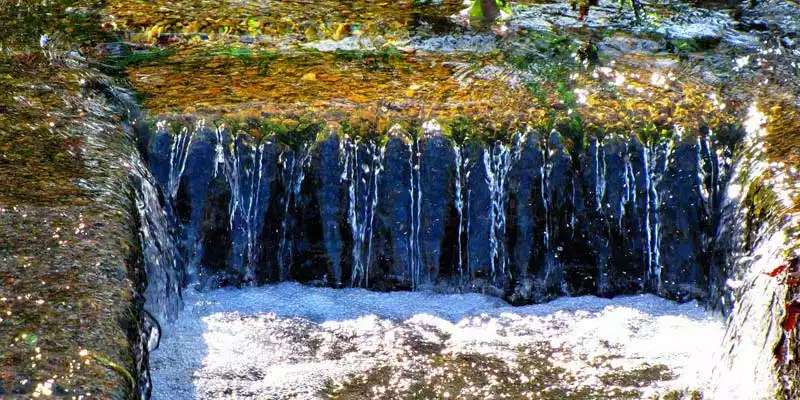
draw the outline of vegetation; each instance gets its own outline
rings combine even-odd
[[[472,4],[469,8],[468,14],[470,19],[475,20],[494,21],[501,17],[501,13],[510,14],[510,5],[506,4],[505,0],[473,0]]]

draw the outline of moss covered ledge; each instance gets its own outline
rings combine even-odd
[[[122,109],[110,99],[96,75],[79,65],[70,67],[64,58],[49,59],[40,52],[19,52],[0,56],[0,165],[0,398],[40,398],[48,397],[129,399],[145,388],[135,380],[147,372],[141,368],[144,359],[139,333],[142,282],[136,230],[135,206],[124,163],[135,151],[121,124]]]

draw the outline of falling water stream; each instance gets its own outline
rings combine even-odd
[[[291,217],[293,208],[299,200],[301,187],[305,178],[305,170],[310,157],[310,149],[308,144],[303,144],[299,150],[284,150],[279,157],[279,163],[281,167],[281,176],[283,180],[285,189],[284,195],[281,203],[284,209],[283,217],[281,221],[280,240],[278,250],[279,279],[283,281],[289,279],[294,251],[290,237],[294,230],[293,221]]]
[[[598,260],[596,291],[608,294],[647,282],[637,290],[679,296],[688,300],[690,295],[725,286],[703,275],[693,270],[679,273],[663,258],[666,250],[671,260],[683,261],[674,249],[686,245],[682,237],[671,234],[681,222],[665,219],[664,206],[683,218],[707,218],[702,221],[685,220],[694,226],[710,226],[706,219],[723,212],[717,194],[723,193],[730,177],[719,172],[720,145],[712,134],[688,142],[679,128],[670,140],[645,144],[617,139],[594,140],[580,156],[590,171],[573,172],[574,164],[560,161],[571,156],[553,133],[547,142],[533,133],[515,135],[511,143],[495,142],[475,151],[456,143],[437,148],[440,133],[429,123],[420,135],[396,135],[388,140],[401,140],[409,156],[399,164],[386,155],[388,143],[345,137],[337,144],[334,161],[342,208],[331,222],[349,228],[349,286],[371,288],[385,278],[385,266],[390,257],[403,257],[409,288],[435,287],[450,278],[451,291],[487,290],[475,276],[484,270],[496,288],[510,284],[520,270],[532,266],[519,264],[517,239],[522,224],[536,223],[528,260],[544,260],[528,274],[535,280],[527,295],[540,296],[549,290],[576,291],[569,279],[573,261],[586,256],[572,252],[571,245],[586,246],[579,242],[588,230],[611,236],[595,242],[602,246],[591,256]],[[253,283],[270,261],[260,256],[272,232],[265,228],[270,214],[275,216],[278,281],[292,280],[293,268],[306,268],[295,262],[313,255],[324,260],[328,247],[303,237],[318,221],[307,205],[315,203],[314,192],[302,189],[308,172],[329,168],[312,142],[293,148],[276,146],[270,139],[252,140],[218,128],[214,147],[213,176],[223,177],[230,191],[228,228],[234,243],[218,245],[232,247],[232,270],[245,271],[241,283]],[[198,123],[193,129],[183,128],[172,134],[159,126],[159,135],[171,135],[168,179],[163,190],[168,195],[162,206],[156,185],[143,169],[137,201],[144,224],[142,234],[151,285],[148,289],[148,310],[159,315],[178,314],[184,257],[164,254],[163,247],[193,248],[193,244],[178,246],[169,244],[183,240],[170,211],[189,178],[185,169],[204,124]],[[451,276],[433,274],[435,265],[426,265],[423,247],[435,245],[452,246],[450,262],[443,256],[439,262]],[[379,200],[397,186],[409,208],[399,213]],[[707,232],[696,232],[700,246],[713,246],[718,233],[712,225]],[[386,171],[407,171],[407,182],[389,182],[383,177]],[[448,221],[434,219],[438,195],[450,200],[441,203]],[[519,186],[523,164],[532,172],[528,186]],[[426,182],[437,168],[450,172],[437,176],[447,182]],[[479,265],[474,248],[485,248],[486,265]],[[691,168],[694,178],[687,181],[675,165]],[[512,193],[524,203],[511,203],[511,186],[530,193]],[[435,183],[451,192],[435,193],[425,188]],[[277,176],[281,190],[273,191],[268,176]],[[672,281],[665,283],[663,276],[671,268]],[[629,280],[625,268],[634,268],[638,269]],[[684,214],[685,208],[697,206],[696,212]],[[478,183],[470,179],[476,172],[482,176]],[[475,213],[474,207],[485,207],[485,214]],[[477,223],[486,223],[485,229],[474,229]],[[398,239],[408,244],[394,249]],[[631,259],[614,259],[621,252]],[[398,232],[399,238],[388,237],[389,232]],[[716,251],[708,247],[698,247],[699,251]],[[641,237],[628,237],[636,231]],[[693,380],[691,385],[706,385]]]
[[[490,235],[489,240],[491,255],[491,272],[493,278],[506,275],[506,259],[504,242],[506,221],[505,203],[507,190],[506,179],[511,166],[510,159],[510,151],[508,146],[499,143],[484,150],[484,164],[486,168],[487,184],[490,191],[491,206],[489,210]]]
[[[348,211],[347,216],[353,237],[353,267],[351,281],[352,286],[369,286],[369,269],[372,262],[372,247],[375,216],[375,211],[378,204],[378,181],[383,168],[383,160],[385,152],[385,147],[379,147],[373,142],[368,143],[365,150],[366,160],[359,159],[360,142],[356,140],[351,141],[346,137],[342,156],[344,169],[343,176],[348,183]]]

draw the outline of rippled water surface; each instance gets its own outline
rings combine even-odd
[[[186,297],[186,307],[175,325],[165,326],[166,336],[151,358],[155,399],[208,398],[505,398],[651,398],[655,395],[702,393],[707,384],[724,329],[722,318],[707,313],[693,302],[681,305],[650,295],[630,296],[607,299],[592,297],[565,298],[539,305],[512,307],[495,298],[476,294],[446,295],[411,292],[378,293],[357,289],[332,290],[288,283],[258,288],[192,293]]]

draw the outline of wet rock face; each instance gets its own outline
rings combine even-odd
[[[421,193],[419,206],[421,210],[419,223],[420,237],[419,250],[422,260],[421,280],[422,284],[436,284],[443,270],[452,270],[442,258],[443,244],[448,213],[453,204],[453,175],[455,170],[453,148],[447,139],[440,135],[420,140],[419,167],[419,189]]]
[[[210,285],[239,285],[290,280],[334,286],[360,286],[383,290],[435,287],[444,290],[477,290],[502,296],[516,304],[544,301],[558,296],[593,294],[608,296],[649,291],[680,300],[716,298],[722,275],[717,267],[726,252],[716,243],[722,199],[730,168],[726,157],[733,143],[710,136],[686,135],[647,144],[628,137],[593,138],[569,133],[569,141],[556,132],[516,135],[509,144],[470,139],[459,145],[438,132],[416,135],[395,132],[382,142],[332,135],[299,148],[195,125],[174,133],[161,128],[146,136],[149,166],[163,199],[182,257],[183,269]]]
[[[344,145],[338,137],[333,136],[318,144],[312,165],[324,165],[328,168],[316,168],[314,172],[316,176],[315,195],[319,205],[320,223],[322,228],[326,259],[328,277],[331,284],[337,287],[343,286],[343,277],[347,276],[342,265],[346,264],[343,237],[347,232],[347,228],[343,221],[347,195],[343,182],[346,177],[340,154]]]
[[[415,172],[413,160],[416,151],[404,138],[392,137],[387,141],[385,149],[384,169],[378,182],[377,229],[378,249],[377,266],[384,279],[382,284],[377,282],[378,288],[390,289],[395,287],[410,288],[411,271],[407,268],[417,256],[412,249],[415,227],[412,223],[417,217],[416,210],[417,198],[413,195],[414,191],[413,187]]]

